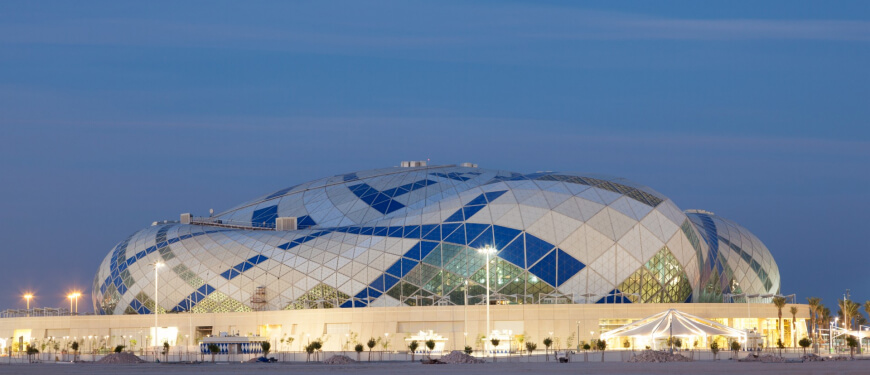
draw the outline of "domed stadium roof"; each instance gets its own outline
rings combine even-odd
[[[206,312],[440,304],[457,305],[481,303],[486,292],[485,256],[476,250],[489,245],[498,251],[490,260],[490,284],[494,298],[516,303],[645,303],[714,300],[731,291],[735,281],[744,290],[779,290],[779,276],[770,254],[756,238],[732,222],[712,216],[713,232],[702,214],[684,214],[669,198],[647,187],[623,179],[579,173],[541,172],[529,174],[455,166],[385,168],[351,173],[321,179],[277,191],[208,218],[194,218],[190,223],[164,222],[138,231],[114,247],[101,264],[93,284],[95,311],[101,314],[147,314],[154,310]],[[167,263],[160,273],[160,301],[155,306],[153,262]],[[276,230],[276,218],[296,217],[297,230]],[[742,250],[721,251],[733,245]]]
[[[780,277],[778,268],[769,250],[758,238],[745,228],[733,222],[707,211],[699,210],[687,210],[687,216],[696,227],[708,249],[699,266],[702,270],[701,275],[702,282],[698,297],[699,301],[719,302],[723,293],[757,295],[780,294]]]

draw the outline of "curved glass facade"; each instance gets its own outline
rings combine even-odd
[[[101,314],[147,314],[154,310],[208,312],[442,304],[457,305],[482,303],[486,290],[486,257],[476,250],[490,245],[498,251],[490,259],[490,286],[493,299],[507,303],[642,303],[714,301],[725,293],[751,290],[766,293],[779,291],[779,275],[767,248],[746,230],[726,220],[697,212],[683,213],[671,200],[650,188],[622,179],[589,174],[545,172],[529,174],[455,166],[437,166],[377,169],[334,176],[279,190],[208,218],[195,218],[188,224],[163,222],[136,232],[113,248],[101,264],[93,284],[95,311]],[[278,217],[297,217],[298,230],[275,230]],[[161,260],[159,302],[154,302],[154,270],[151,264]],[[749,253],[748,265],[733,263],[744,258]]]

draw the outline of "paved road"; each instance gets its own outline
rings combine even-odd
[[[206,374],[211,375],[250,374],[259,375],[282,374],[322,374],[326,372],[360,375],[424,375],[451,372],[461,374],[500,375],[517,374],[532,375],[544,373],[548,375],[606,374],[610,375],[659,374],[664,375],[687,374],[755,374],[762,375],[783,374],[792,375],[815,374],[870,374],[870,361],[860,360],[856,361],[770,364],[764,363],[738,363],[731,361],[702,361],[687,363],[623,363],[615,362],[603,363],[597,362],[561,364],[555,363],[493,363],[473,365],[422,365],[418,363],[402,362],[363,363],[351,365],[293,364],[280,363],[276,364],[237,363],[231,364],[166,364],[108,365],[88,363],[84,364],[36,364],[0,365],[0,374],[28,375],[32,374],[97,375],[105,374],[140,375]]]

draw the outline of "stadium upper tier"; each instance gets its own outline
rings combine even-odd
[[[477,250],[490,246],[497,252],[490,258],[491,299],[500,303],[616,303],[721,302],[724,294],[779,294],[780,281],[777,266],[764,244],[743,227],[705,211],[682,211],[669,198],[649,188],[621,178],[576,173],[540,172],[528,174],[459,166],[424,166],[387,168],[343,174],[282,189],[213,216],[182,222],[162,222],[138,231],[115,246],[101,263],[93,284],[94,310],[101,314],[145,314],[155,311],[229,312],[234,311],[410,305],[481,304],[486,295],[485,255]],[[159,304],[154,302],[154,265],[157,261],[167,265],[159,270]],[[276,228],[276,218],[295,218],[296,228]]]

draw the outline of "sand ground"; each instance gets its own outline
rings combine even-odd
[[[347,365],[332,365],[297,363],[258,364],[250,363],[214,364],[210,363],[190,364],[165,364],[111,365],[88,363],[71,364],[67,363],[21,364],[0,365],[0,374],[12,374],[19,375],[42,374],[98,375],[105,374],[139,375],[206,374],[212,375],[247,374],[265,375],[274,374],[321,374],[329,372],[342,374],[369,375],[413,374],[417,375],[440,374],[447,372],[462,374],[496,375],[517,374],[606,374],[610,375],[649,374],[671,375],[676,374],[763,374],[767,375],[776,374],[798,375],[807,374],[870,374],[870,360],[800,363],[742,363],[730,361],[700,361],[688,363],[668,363],[580,362],[565,364],[553,363],[492,363],[472,365],[425,365],[409,362],[366,362]]]

